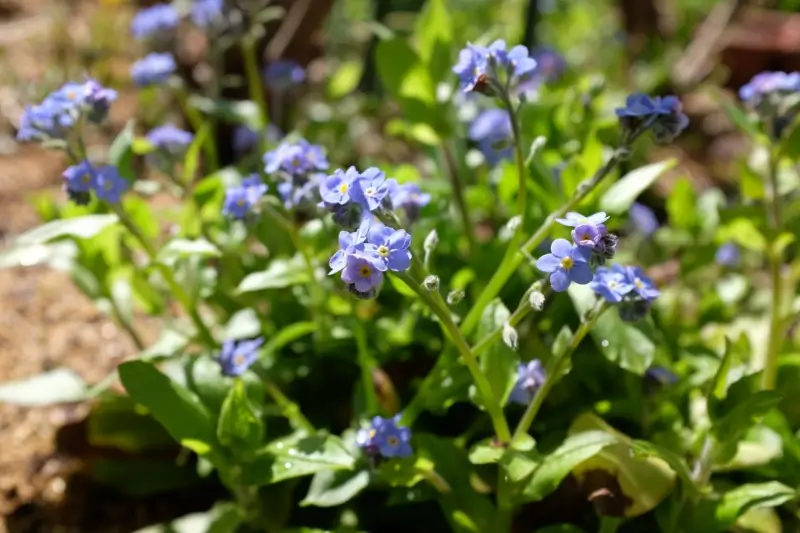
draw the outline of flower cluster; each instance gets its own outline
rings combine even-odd
[[[171,53],[151,53],[133,64],[130,70],[131,78],[138,87],[144,87],[163,84],[167,81],[176,70],[177,66],[174,57]]]
[[[556,220],[563,225],[574,228],[571,233],[573,240],[572,244],[565,239],[556,239],[551,245],[551,253],[543,255],[536,263],[539,270],[550,274],[550,282],[553,289],[557,292],[565,291],[572,282],[584,285],[590,283],[593,278],[592,267],[605,264],[606,260],[612,258],[616,252],[617,236],[608,232],[605,223],[609,218],[603,211],[587,217],[575,212],[568,212],[565,217]]]
[[[539,388],[544,384],[546,377],[543,365],[540,360],[535,359],[527,363],[519,363],[517,373],[517,380],[509,396],[508,401],[522,405],[528,405]]]
[[[770,135],[774,138],[779,138],[787,126],[793,122],[800,104],[800,72],[763,72],[758,74],[747,84],[741,87],[739,91],[740,98],[750,107],[756,110],[764,122]]]
[[[485,110],[478,114],[469,126],[468,137],[476,143],[477,147],[483,155],[488,165],[494,166],[502,160],[511,158],[512,154],[511,140],[512,136],[512,127],[510,115],[506,110],[495,108]]]
[[[384,418],[377,416],[373,418],[369,427],[359,429],[356,436],[356,442],[371,459],[383,458],[387,459],[396,457],[403,458],[413,455],[413,450],[410,444],[411,432],[409,428],[399,426],[400,416],[399,414],[392,418]]]
[[[223,214],[227,215],[239,220],[244,219],[250,214],[254,212],[254,208],[258,205],[262,197],[268,191],[268,186],[262,183],[259,174],[254,174],[249,177],[244,179],[240,185],[232,186],[227,189],[223,205]]]
[[[431,195],[422,191],[420,187],[415,183],[406,183],[402,184],[390,184],[389,199],[393,208],[403,210],[409,223],[412,223],[418,219],[421,209],[430,203]]]
[[[146,135],[146,139],[156,148],[171,156],[180,156],[192,142],[194,137],[192,133],[181,129],[171,124],[166,124],[155,128]]]
[[[56,139],[65,139],[71,128],[83,118],[95,123],[101,123],[107,115],[111,104],[117,97],[117,92],[111,89],[105,88],[93,79],[88,79],[82,83],[74,82],[67,83],[57,90],[51,93],[39,104],[27,107],[22,117],[17,139],[21,141],[42,141]]]
[[[682,111],[681,101],[676,96],[656,97],[650,97],[642,93],[636,93],[628,96],[625,106],[615,110],[627,139],[631,139],[645,131],[650,130],[657,142],[664,143],[673,141],[689,124],[689,119]]]
[[[331,269],[330,274],[341,272],[342,279],[353,294],[363,298],[374,298],[382,285],[384,272],[388,270],[400,272],[409,269],[411,258],[410,248],[411,236],[404,230],[397,230],[365,218],[355,232],[341,231],[339,235],[340,249],[330,258],[329,265]]]
[[[265,171],[269,174],[274,174],[280,181],[277,186],[277,190],[284,202],[287,209],[304,209],[309,210],[319,203],[319,185],[324,176],[320,171],[328,170],[329,164],[321,146],[310,144],[304,138],[294,143],[283,142],[276,149],[266,153],[264,157]]]
[[[504,95],[510,87],[515,87],[520,83],[530,78],[534,73],[537,63],[530,55],[527,47],[520,45],[508,50],[504,40],[496,40],[487,47],[479,46],[468,43],[466,48],[462,49],[459,54],[459,61],[453,68],[453,72],[458,76],[461,88],[465,92],[477,92],[488,95]]]
[[[131,32],[135,38],[140,39],[156,36],[173,29],[179,25],[180,17],[176,9],[171,4],[157,4],[150,7],[144,8],[135,15],[131,22]]]
[[[94,192],[97,197],[110,203],[118,203],[123,192],[128,189],[129,185],[128,181],[121,177],[116,167],[109,165],[94,167],[87,161],[83,161],[66,169],[63,174],[65,188],[69,197],[78,204],[86,204],[90,199],[90,193]]]
[[[619,304],[620,317],[628,321],[637,321],[645,316],[654,300],[660,295],[660,291],[656,288],[652,280],[646,276],[640,267],[633,267],[616,264],[609,268],[603,267],[598,268],[596,275],[590,286],[593,291],[609,302]]]
[[[211,27],[217,23],[222,19],[224,12],[224,0],[194,0],[191,11],[191,17],[194,24],[201,28],[206,29]]]
[[[235,341],[231,339],[226,340],[223,344],[221,352],[217,360],[220,365],[223,375],[231,377],[239,377],[258,359],[258,350],[262,345],[264,341],[264,337],[260,337],[250,340]]]

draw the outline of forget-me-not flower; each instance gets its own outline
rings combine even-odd
[[[605,228],[605,223],[610,217],[604,212],[598,212],[587,217],[577,212],[567,212],[564,218],[557,218],[556,221],[565,226],[570,227],[576,227],[582,225],[593,225],[599,228],[601,227]]]
[[[624,130],[629,134],[636,132],[641,127],[650,129],[658,142],[669,142],[679,135],[689,124],[689,120],[683,112],[680,100],[676,96],[650,97],[642,93],[636,93],[627,97],[625,106],[616,109],[616,113]]]
[[[171,53],[151,53],[133,64],[130,71],[132,79],[137,86],[143,87],[165,83],[175,71],[177,67],[174,57]]]
[[[210,27],[221,20],[223,16],[224,0],[194,0],[191,7],[191,17],[194,24],[201,28],[206,29]]]
[[[655,214],[650,208],[643,204],[636,202],[631,207],[629,211],[629,219],[634,230],[638,231],[645,236],[650,236],[657,231],[659,227],[659,223]]]
[[[406,183],[397,185],[391,189],[389,195],[393,208],[402,209],[404,210],[409,221],[413,222],[419,218],[419,214],[421,209],[430,203],[431,195],[422,191],[420,187],[415,183]]]
[[[224,342],[218,359],[223,375],[231,377],[239,377],[258,359],[258,350],[264,342],[264,337],[259,337],[251,340],[234,341],[233,339],[229,339]]]
[[[97,175],[95,170],[89,162],[85,160],[77,164],[67,168],[63,173],[67,190],[75,192],[88,192],[97,188]]]
[[[555,292],[564,292],[572,282],[583,285],[590,283],[594,277],[588,262],[590,256],[583,247],[575,245],[564,239],[555,239],[551,246],[551,252],[539,258],[535,264],[540,271],[550,274],[550,283]]]
[[[327,204],[342,205],[349,203],[354,190],[354,183],[360,176],[356,168],[351,166],[345,171],[341,169],[337,169],[334,173],[326,178],[320,186],[321,200]]]
[[[347,256],[360,253],[364,256],[375,254],[377,251],[375,246],[367,244],[367,238],[370,227],[370,221],[367,219],[363,219],[358,229],[354,232],[340,231],[339,238],[340,249],[329,259],[329,265],[331,269],[329,275],[342,271],[347,265]]]
[[[517,379],[513,388],[507,400],[522,405],[527,405],[532,401],[533,397],[538,390],[544,383],[546,378],[544,368],[540,360],[535,359],[527,363],[519,363],[517,371]]]
[[[241,185],[229,187],[226,191],[226,195],[223,205],[223,214],[230,216],[237,219],[243,219],[259,202],[261,198],[268,190],[268,186],[262,183],[259,175],[255,174],[243,179]]]
[[[354,181],[354,198],[366,211],[373,211],[380,207],[384,199],[392,188],[396,185],[396,181],[392,179],[387,179],[385,174],[377,168],[371,167],[361,173]]]
[[[75,124],[76,114],[73,109],[61,103],[50,100],[45,100],[40,104],[26,107],[21,119],[20,126],[17,136],[17,140],[24,141],[55,139],[63,139],[71,127]]]
[[[280,59],[270,63],[266,68],[264,72],[264,79],[266,84],[272,89],[278,91],[284,91],[302,83],[306,77],[305,70],[297,63],[291,60]]]
[[[98,198],[114,204],[119,203],[121,196],[130,186],[129,182],[119,174],[117,167],[111,165],[107,165],[96,168],[96,178],[97,182],[95,192]]]
[[[767,71],[755,75],[750,82],[740,88],[739,95],[742,101],[754,107],[758,107],[765,99],[774,95],[789,94],[800,92],[800,72],[795,72],[789,73],[778,71]]]
[[[625,267],[628,282],[632,284],[634,290],[640,298],[646,301],[650,301],[655,300],[660,295],[660,291],[655,286],[654,282],[646,275],[641,267]]]
[[[383,272],[375,267],[373,260],[360,254],[347,254],[345,267],[342,272],[342,280],[353,287],[358,293],[365,294],[370,294],[380,288],[383,280]]]
[[[374,417],[369,427],[359,429],[356,436],[356,443],[369,455],[375,457],[391,458],[398,457],[403,458],[411,456],[413,452],[410,444],[411,432],[409,428],[399,427],[400,415],[390,418]]]
[[[191,143],[194,137],[192,133],[181,129],[171,124],[166,124],[155,128],[146,135],[147,140],[154,146],[172,155],[180,155]]]
[[[492,108],[483,111],[475,117],[468,129],[468,136],[470,140],[474,141],[489,165],[493,166],[502,160],[511,158],[513,152],[510,142],[512,138],[512,127],[509,113],[504,109]]]
[[[309,172],[326,170],[330,167],[322,147],[310,143],[303,139],[293,143],[283,142],[274,150],[268,152],[264,155],[265,171],[271,173],[281,170],[291,175],[303,174]]]
[[[599,267],[596,272],[594,279],[590,285],[591,289],[606,300],[612,303],[621,303],[625,297],[634,290],[634,285],[629,279],[627,272],[621,265],[615,264],[611,268]]]
[[[728,242],[718,248],[715,253],[715,262],[721,266],[732,267],[738,266],[741,258],[741,254],[738,245],[732,242]]]
[[[134,37],[140,39],[168,31],[178,26],[180,19],[178,12],[171,4],[158,4],[141,9],[133,18],[131,24],[131,30]]]
[[[367,242],[375,248],[370,250],[373,265],[379,270],[389,270],[401,272],[409,269],[411,258],[411,253],[409,249],[411,241],[411,235],[404,230],[397,230],[381,224],[374,224],[368,230]]]

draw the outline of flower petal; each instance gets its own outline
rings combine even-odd
[[[570,270],[569,272],[569,276],[571,280],[578,284],[584,285],[590,283],[593,279],[594,275],[591,269],[587,263],[582,263],[576,262]]]
[[[558,269],[553,272],[550,276],[550,282],[552,287],[555,292],[561,292],[565,291],[568,287],[570,283],[570,279],[566,272],[562,269]]]
[[[573,249],[573,245],[565,239],[555,239],[551,245],[551,251],[556,257],[560,258],[569,257]]]
[[[561,261],[556,257],[552,254],[547,254],[542,256],[537,260],[536,265],[539,270],[543,272],[549,273],[553,272],[561,266]]]

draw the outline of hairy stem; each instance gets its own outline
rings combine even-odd
[[[362,321],[356,318],[352,321],[353,325],[353,331],[356,343],[358,360],[361,372],[362,387],[364,390],[365,404],[367,413],[370,417],[379,414],[380,408],[374,384],[373,371],[375,363],[369,352],[366,335]]]
[[[444,157],[444,161],[445,171],[450,180],[456,205],[462,222],[463,230],[468,242],[470,257],[476,248],[473,226],[464,194],[464,185],[460,175],[457,162],[452,152],[452,148],[448,142],[444,141],[441,146],[442,153]]]

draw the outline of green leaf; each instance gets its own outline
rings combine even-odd
[[[118,167],[119,175],[132,182],[135,178],[135,174],[132,165],[134,152],[133,154],[134,131],[135,121],[132,119],[127,122],[125,127],[117,136],[109,148],[108,157],[109,164]]]
[[[158,254],[158,261],[172,266],[176,260],[185,258],[190,256],[207,257],[217,257],[221,256],[220,250],[212,243],[202,238],[193,240],[187,239],[177,238],[171,240],[165,244]]]
[[[344,504],[353,498],[370,484],[370,473],[366,470],[355,471],[337,470],[325,470],[314,475],[307,494],[300,504],[302,506],[332,507]]]
[[[389,274],[391,275],[386,276],[394,290],[395,290],[400,294],[406,297],[414,299],[420,298],[419,297],[416,292],[409,287],[404,281],[396,276]]]
[[[424,379],[410,407],[424,409],[436,413],[440,413],[456,402],[467,400],[469,387],[473,382],[468,369],[454,351],[448,350],[439,356],[434,367]],[[410,410],[406,409],[406,414],[410,414]]]
[[[656,444],[647,441],[639,440],[632,441],[631,449],[635,455],[641,457],[658,457],[664,460],[681,479],[684,489],[689,496],[693,496],[697,491],[690,471],[684,459],[674,452]]]
[[[310,281],[307,271],[302,264],[302,258],[299,254],[291,259],[276,258],[271,262],[265,271],[248,274],[240,283],[237,289],[238,293],[254,292],[263,290],[285,288],[294,285],[306,283]]]
[[[730,338],[725,337],[725,349],[724,354],[712,383],[709,400],[715,399],[719,401],[723,400],[727,394],[728,382],[728,375],[733,361],[734,349]]]
[[[264,437],[264,425],[248,399],[244,381],[236,379],[223,404],[217,427],[217,435],[220,442],[224,445],[238,451],[248,452],[256,449],[261,443]]]
[[[697,215],[696,210],[697,196],[690,180],[686,177],[682,177],[676,181],[666,203],[666,207],[672,227],[682,229],[691,229],[697,224]]]
[[[190,184],[194,181],[199,165],[204,144],[207,142],[207,138],[211,133],[211,122],[205,122],[198,132],[197,131],[190,145],[186,151],[184,158],[184,183]]]
[[[314,333],[317,328],[317,323],[313,322],[297,322],[283,328],[276,334],[270,337],[261,351],[262,355],[262,359],[268,360],[272,356],[279,350],[293,342],[307,335]]]
[[[600,209],[611,214],[622,214],[628,210],[642,192],[652,185],[662,174],[676,165],[677,159],[668,159],[668,160],[640,167],[628,173],[610,187],[602,196],[599,203]]]
[[[763,252],[767,247],[767,241],[765,237],[758,228],[753,220],[741,217],[733,220],[718,232],[718,239],[723,242],[732,241],[745,248],[758,252]]]
[[[344,62],[340,65],[329,79],[327,87],[327,94],[330,99],[337,100],[353,92],[357,87],[362,75],[363,69],[363,61],[358,60]]]
[[[387,91],[399,101],[405,116],[412,124],[417,123],[431,124],[441,115],[436,106],[435,86],[425,66],[415,52],[404,39],[398,38],[388,40],[380,41],[376,48],[376,56],[378,72]]]
[[[481,369],[491,385],[496,401],[504,405],[515,384],[517,377],[517,370],[520,360],[518,354],[502,341],[498,340],[485,351],[480,360]],[[485,309],[481,316],[478,328],[477,338],[483,338],[496,330],[508,321],[510,313],[500,299],[494,299]],[[476,395],[473,399],[479,404],[482,404],[482,399]]]
[[[82,378],[72,371],[64,368],[43,373],[26,379],[0,384],[0,403],[4,403],[25,406],[42,406],[61,403],[68,403],[82,401],[86,396],[87,392],[86,385]]]
[[[260,452],[256,457],[243,471],[242,482],[251,485],[264,485],[298,477],[310,475],[327,470],[353,470],[356,460],[349,454],[339,437],[322,435],[304,436],[294,435],[288,438],[273,442]]]
[[[22,245],[43,244],[58,238],[65,237],[90,238],[98,234],[107,227],[118,222],[118,217],[114,214],[96,214],[72,218],[55,220],[33,229],[17,237],[16,243]]]
[[[766,390],[757,392],[745,398],[715,422],[712,429],[719,443],[723,444],[717,453],[717,461],[724,464],[734,457],[738,443],[742,439],[746,432],[750,428],[781,401],[782,396],[779,392]]]
[[[261,332],[261,324],[258,315],[254,309],[246,308],[238,311],[232,315],[224,329],[224,339],[245,339],[258,336]]]
[[[469,459],[472,464],[485,464],[498,463],[504,454],[506,450],[504,446],[496,444],[496,441],[492,438],[486,438],[476,443],[469,451]]]
[[[706,499],[700,502],[694,514],[694,519],[690,529],[690,533],[718,533],[729,530],[733,526],[737,519],[749,509],[756,508],[777,507],[797,497],[797,492],[789,487],[777,481],[772,482],[745,484],[725,493],[719,500]]]
[[[561,482],[576,466],[595,455],[605,447],[619,442],[617,437],[606,432],[597,430],[578,433],[570,436],[557,448],[549,454],[543,456],[541,464],[534,472],[530,480],[525,486],[521,494],[522,502],[533,501],[539,501],[556,489]]]
[[[146,408],[157,421],[163,425],[176,441],[200,455],[205,456],[214,463],[219,462],[219,457],[214,424],[211,415],[196,396],[170,379],[150,363],[143,361],[129,361],[119,366],[118,370],[121,382],[132,399]]]
[[[416,47],[422,62],[426,64],[431,77],[434,82],[440,82],[451,76],[452,58],[453,26],[449,10],[444,0],[429,0],[417,19],[415,33]]]
[[[422,480],[434,470],[434,466],[431,461],[423,457],[412,457],[397,459],[393,459],[382,464],[379,468],[379,475],[383,481],[394,487],[412,487]]]

